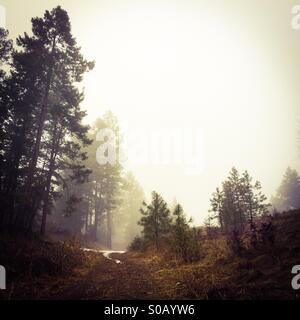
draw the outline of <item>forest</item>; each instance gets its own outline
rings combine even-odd
[[[0,265],[7,269],[7,290],[0,291],[0,298],[5,299],[227,299],[297,299],[297,293],[290,287],[292,266],[299,264],[300,240],[300,177],[296,169],[288,167],[276,192],[270,199],[264,194],[262,184],[249,172],[233,166],[211,195],[210,210],[204,223],[198,225],[178,200],[171,203],[157,190],[147,195],[134,173],[117,161],[105,161],[112,147],[118,159],[122,153],[122,133],[118,117],[111,111],[103,111],[91,126],[84,123],[87,113],[82,107],[86,95],[82,83],[86,73],[92,73],[97,62],[86,59],[72,32],[71,22],[67,11],[60,6],[45,12],[44,16],[31,19],[32,32],[22,34],[13,42],[7,29],[0,29],[0,136]],[[107,132],[113,136],[112,140],[105,134],[99,138],[99,132]]]

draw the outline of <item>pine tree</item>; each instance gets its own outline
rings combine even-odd
[[[6,73],[7,73],[5,69],[8,68],[8,64],[11,58],[12,50],[12,44],[13,46],[12,40],[8,39],[9,32],[6,30],[2,28],[0,28],[0,78],[1,90],[0,92],[2,93],[4,92],[2,86],[4,85],[4,81],[6,77]],[[2,99],[4,95],[0,94],[0,99]]]
[[[226,233],[234,232],[239,235],[244,229],[245,225],[253,220],[256,216],[260,216],[268,212],[269,205],[266,201],[266,198],[261,191],[261,186],[258,181],[254,182],[246,170],[241,176],[237,170],[234,167],[231,171],[227,180],[222,183],[222,188],[217,190],[213,195],[211,201],[211,210],[214,214],[213,218],[218,219],[219,224]]]
[[[8,111],[3,122],[1,122],[2,128],[6,134],[3,144],[3,160],[1,164],[1,179],[3,186],[1,191],[5,201],[2,223],[12,227],[29,231],[32,229],[38,210],[43,209],[43,220],[40,232],[44,233],[45,218],[49,207],[49,198],[53,182],[52,177],[58,173],[58,158],[68,157],[68,153],[80,153],[76,145],[68,142],[67,136],[75,134],[81,143],[85,143],[86,129],[80,124],[84,114],[78,109],[83,97],[75,84],[81,81],[84,73],[93,68],[93,63],[86,61],[82,56],[76,42],[71,33],[71,26],[67,12],[59,6],[50,12],[46,11],[44,18],[32,18],[32,37],[25,33],[17,39],[18,50],[13,51],[10,77],[6,80],[5,93],[5,104]],[[60,116],[54,116],[56,111]],[[63,127],[67,122],[67,128]]]
[[[170,212],[167,206],[167,204],[164,200],[157,192],[152,192],[152,200],[151,204],[144,203],[141,209],[141,213],[143,216],[139,223],[143,228],[142,232],[146,240],[153,242],[158,250],[160,246],[160,240],[161,236],[169,232],[171,224]]]
[[[254,217],[263,215],[267,213],[269,205],[266,204],[267,197],[262,193],[261,189],[262,189],[261,185],[259,181],[255,181],[254,184],[252,178],[246,170],[242,175],[240,181],[240,188],[241,198],[243,202],[243,212],[246,218],[246,221],[252,222]]]
[[[68,104],[70,116],[74,112],[71,108],[77,107],[77,115],[80,115],[80,111],[78,110],[78,106],[81,101],[80,95],[74,84],[81,81],[84,73],[92,68],[93,64],[84,60],[74,38],[71,33],[71,27],[68,15],[61,7],[57,7],[50,12],[46,11],[44,18],[38,18],[32,19],[33,30],[34,38],[29,38],[25,36],[22,40],[23,45],[37,42],[42,44],[41,48],[44,56],[43,64],[46,72],[44,78],[44,91],[41,97],[41,105],[32,157],[29,166],[26,188],[31,194],[33,180],[37,167],[39,154],[41,149],[42,139],[49,110],[50,104],[51,93],[57,94],[57,90],[61,92],[60,98],[65,98],[57,103],[61,105]],[[55,145],[60,144],[59,137],[65,134],[62,132],[56,132],[57,135]],[[51,174],[53,170],[50,163],[49,175],[47,181],[51,180]],[[31,203],[28,210],[35,212]],[[43,213],[43,220],[47,216]],[[76,127],[76,122],[71,123]],[[43,222],[41,231],[43,234]],[[79,116],[79,124],[81,119]]]
[[[7,87],[6,89],[7,84],[6,82],[7,78],[7,74],[8,62],[10,61],[12,52],[12,41],[8,39],[8,31],[0,27],[0,171],[3,167],[3,158],[4,154],[5,146],[4,142],[6,137],[7,132],[5,130],[4,122],[8,117],[8,112],[9,112],[7,100]],[[0,191],[3,187],[3,182],[4,181],[0,180]],[[3,173],[0,173],[0,178],[3,178]]]
[[[300,178],[296,170],[290,169],[292,168],[287,168],[282,180],[281,184],[277,191],[276,196],[272,198],[272,203],[276,210],[283,211],[291,210],[300,208]]]
[[[213,212],[214,214],[213,216],[209,216],[208,218],[208,222],[210,226],[212,220],[217,219],[220,226],[223,231],[224,227],[224,217],[223,206],[224,194],[222,189],[221,191],[219,187],[215,190],[217,191],[212,194],[212,198],[210,200],[211,208],[210,212]]]
[[[97,240],[98,229],[100,221],[105,215],[106,223],[106,246],[111,249],[112,245],[113,219],[114,211],[119,207],[121,199],[121,192],[124,183],[123,176],[123,168],[119,160],[119,150],[120,146],[119,135],[119,128],[117,119],[110,111],[102,117],[97,119],[90,135],[90,139],[94,142],[87,150],[88,159],[86,163],[87,167],[92,170],[92,174],[90,178],[94,185],[91,185],[93,190],[91,192],[94,196],[93,202],[94,204],[94,213],[93,240]],[[109,161],[105,156],[109,148],[114,155],[114,162]],[[104,133],[103,141],[98,141],[98,133]],[[106,132],[109,132],[112,136],[107,138]],[[101,158],[97,157],[101,153]]]
[[[112,149],[115,149],[115,162],[109,163],[102,165],[103,175],[104,173],[104,178],[102,182],[102,186],[105,210],[106,210],[107,234],[107,247],[112,248],[113,219],[114,212],[117,207],[121,204],[121,191],[124,185],[123,173],[123,169],[122,165],[120,161],[120,142],[121,144],[120,131],[118,121],[115,115],[111,112],[107,112],[103,118],[107,128],[111,130],[115,138],[111,144]]]
[[[110,112],[97,119],[94,125],[88,132],[88,139],[92,143],[81,149],[79,144],[74,150],[80,151],[83,157],[79,162],[71,162],[71,164],[78,165],[77,176],[73,177],[75,181],[69,177],[74,170],[63,161],[66,158],[58,159],[64,169],[63,178],[66,182],[65,191],[65,195],[57,201],[58,211],[55,218],[50,220],[63,221],[63,228],[69,232],[74,232],[83,234],[87,240],[100,242],[104,245],[110,248],[112,247],[113,230],[116,229],[117,234],[122,233],[127,222],[123,221],[122,226],[119,225],[118,219],[115,219],[119,212],[124,212],[119,208],[121,203],[124,190],[123,168],[119,162],[111,163],[109,162],[101,163],[97,156],[99,149],[103,147],[103,152],[105,156],[107,143],[106,137],[100,137],[105,139],[99,141],[99,133],[108,130],[114,137],[118,137],[118,125],[116,117]],[[75,198],[80,199],[75,208],[69,205]],[[116,145],[112,146],[115,151],[118,152],[120,142],[116,141]],[[69,207],[74,210],[71,213],[69,209],[67,217],[64,210]],[[67,140],[67,143],[81,141],[78,136],[76,140]],[[71,153],[72,159],[76,159],[76,153]],[[80,166],[81,162],[85,167]],[[126,201],[130,199],[126,198]]]
[[[84,163],[86,159],[86,153],[83,148],[91,142],[87,137],[89,127],[82,125],[82,120],[86,113],[80,111],[81,94],[76,95],[78,99],[73,101],[74,104],[62,103],[63,99],[59,95],[57,91],[57,104],[52,106],[45,129],[49,140],[44,140],[41,146],[41,156],[44,160],[44,169],[42,173],[45,177],[44,180],[45,188],[42,197],[43,204],[42,211],[41,234],[45,234],[47,216],[50,212],[50,207],[55,198],[57,186],[62,183],[61,176],[62,172],[68,172],[72,182],[78,185],[87,181],[90,171],[85,168]]]
[[[53,232],[75,236],[78,238],[89,240],[90,224],[90,215],[87,221],[87,214],[90,214],[90,205],[91,197],[87,196],[90,189],[90,183],[88,180],[89,175],[83,176],[74,176],[68,169],[61,174],[61,178],[64,183],[60,185],[57,190],[59,197],[55,197],[55,200],[53,204],[53,212],[49,217],[49,229]]]
[[[189,259],[189,254],[190,228],[182,207],[179,203],[178,205],[176,205],[173,212],[173,216],[175,217],[174,222],[173,228],[174,242],[174,247],[177,255],[185,261],[187,262]]]

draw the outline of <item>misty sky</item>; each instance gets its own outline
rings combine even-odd
[[[210,195],[226,176],[233,165],[242,170],[247,169],[253,177],[261,181],[265,193],[269,196],[274,193],[287,166],[299,169],[299,157],[297,153],[296,138],[300,107],[300,32],[291,29],[291,8],[300,1],[278,0],[213,0],[197,1],[181,0],[173,1],[137,0],[60,0],[0,0],[0,4],[6,7],[7,27],[13,37],[30,29],[30,19],[34,16],[42,16],[45,10],[60,5],[69,12],[74,33],[86,57],[96,61],[96,69],[86,77],[84,82],[86,97],[82,107],[88,111],[87,123],[91,123],[107,110],[111,110],[130,128],[142,128],[150,132],[161,129],[184,128],[200,129],[203,138],[202,155],[202,172],[189,176],[181,165],[129,165],[147,194],[154,190],[162,193],[170,203],[176,198],[198,224],[208,213]]]

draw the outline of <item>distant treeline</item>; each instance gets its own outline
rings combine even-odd
[[[240,174],[236,168],[232,168],[227,179],[222,184],[211,196],[211,209],[203,227],[193,227],[183,210],[182,206],[178,203],[171,211],[162,196],[153,191],[151,204],[145,203],[141,211],[142,217],[139,223],[142,228],[142,236],[136,237],[131,246],[132,250],[146,250],[154,246],[158,252],[166,249],[171,253],[186,262],[198,260],[203,256],[202,243],[211,237],[226,236],[228,248],[235,254],[240,254],[245,247],[256,249],[259,245],[273,245],[275,234],[272,217],[280,211],[285,211],[300,208],[300,178],[295,170],[288,168],[275,197],[272,198],[272,204],[267,202],[267,197],[262,193],[260,182],[254,181],[247,171]]]

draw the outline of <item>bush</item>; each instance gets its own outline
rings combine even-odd
[[[249,249],[248,250],[252,249],[256,250],[258,245],[258,231],[257,226],[254,221],[249,221],[249,222],[243,236],[242,237],[244,246],[245,244],[245,249]]]
[[[246,249],[251,250],[258,250],[267,249],[273,246],[275,241],[275,228],[273,224],[272,217],[267,216],[262,219],[256,222],[250,222],[242,238],[245,245]]]
[[[192,262],[199,261],[203,255],[202,252],[203,252],[198,230],[189,228],[185,230],[181,230],[181,233],[173,233],[172,238],[170,242],[169,249],[170,253],[176,256],[176,258],[188,263]]]
[[[228,246],[232,252],[234,254],[239,256],[240,255],[241,255],[243,248],[243,242],[241,236],[237,230],[234,230],[228,234],[227,238],[227,242]]]
[[[273,222],[272,217],[268,217],[268,219],[262,223],[258,232],[260,241],[264,246],[269,246],[267,245],[273,246],[275,242],[275,228]]]
[[[138,251],[144,251],[146,248],[146,241],[141,237],[137,237],[139,236],[135,237],[131,244],[130,243],[129,250]]]
[[[0,264],[5,265],[9,274],[11,279],[30,277],[39,277],[45,275],[49,276],[64,275],[70,272],[75,267],[85,262],[85,255],[80,248],[80,244],[77,240],[73,239],[63,242],[53,243],[45,241],[33,236],[27,237],[20,236],[12,238],[11,236],[2,236],[0,239]]]

